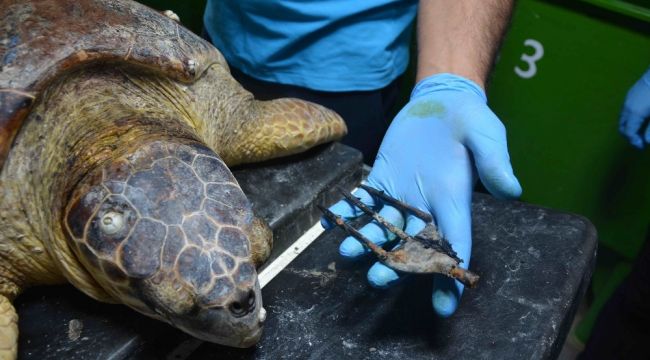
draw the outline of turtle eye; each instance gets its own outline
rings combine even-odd
[[[124,215],[120,213],[114,212],[108,212],[101,217],[100,224],[100,230],[106,234],[109,235],[115,234],[123,229],[125,225],[124,222]]]

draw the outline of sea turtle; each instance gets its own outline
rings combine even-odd
[[[265,315],[256,270],[270,252],[271,232],[253,213],[252,208],[227,166],[292,154],[345,135],[346,127],[339,116],[324,107],[293,99],[258,102],[230,76],[228,66],[217,49],[161,13],[129,0],[0,0],[0,239],[0,358],[16,357],[17,316],[11,302],[27,286],[68,282],[96,300],[124,304],[146,315],[166,322],[200,339],[237,347],[249,347],[259,339]]]

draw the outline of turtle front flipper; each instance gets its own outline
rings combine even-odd
[[[241,128],[221,147],[220,155],[228,165],[256,162],[299,153],[318,145],[341,138],[347,133],[346,125],[340,116],[333,111],[316,104],[293,98],[283,98],[270,101],[253,101],[252,106],[247,109],[236,125]]]
[[[17,353],[18,327],[18,316],[14,307],[11,302],[7,297],[0,295],[0,360],[9,359],[16,359]]]

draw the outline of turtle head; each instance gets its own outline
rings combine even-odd
[[[72,191],[65,213],[64,225],[73,250],[83,266],[104,290],[115,299],[149,316],[163,320],[202,340],[238,347],[249,347],[259,340],[265,316],[256,269],[251,257],[251,236],[271,236],[264,223],[254,217],[251,205],[227,167],[213,151],[197,143],[177,143],[170,141],[156,141],[141,145],[124,155],[108,161],[85,177]]]

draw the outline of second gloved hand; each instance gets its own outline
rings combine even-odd
[[[620,117],[619,126],[619,130],[629,141],[635,148],[643,149],[650,141],[650,126],[643,131],[641,129],[646,119],[650,117],[650,68],[648,70],[632,87],[627,94]]]
[[[495,196],[501,198],[512,198],[520,196],[521,188],[512,170],[507,149],[505,128],[486,104],[486,96],[480,87],[467,79],[451,74],[437,74],[424,79],[418,83],[412,92],[410,101],[395,118],[383,140],[372,170],[367,180],[369,186],[385,191],[391,196],[432,214],[440,230],[463,261],[461,267],[468,267],[471,253],[471,215],[470,211],[472,188],[474,184],[474,164],[485,187]],[[433,309],[441,316],[449,316],[455,311],[463,288],[462,284],[443,276],[434,276]],[[418,233],[424,226],[423,220],[410,215],[405,219],[400,211],[391,206],[379,203],[363,190],[359,190],[354,194],[385,218],[411,235]],[[374,287],[386,287],[397,280],[400,274],[378,262],[368,271],[368,280]],[[392,239],[389,233],[376,223],[372,222],[359,230],[376,244],[383,244]],[[350,236],[341,243],[340,252],[344,257],[355,258],[367,253],[362,244]],[[341,201],[329,209],[347,220],[358,216],[362,213],[346,201]],[[323,221],[326,228],[331,225]]]

